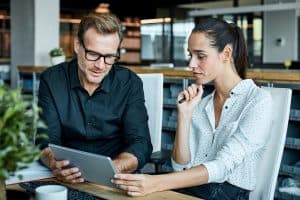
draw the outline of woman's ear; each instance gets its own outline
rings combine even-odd
[[[78,38],[76,36],[74,39],[74,50],[76,54],[78,54],[80,46],[80,42]]]
[[[223,50],[222,55],[223,53],[223,58],[224,62],[231,62],[232,58],[232,54],[233,50],[231,45],[226,45]]]

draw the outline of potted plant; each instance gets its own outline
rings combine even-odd
[[[66,57],[65,59],[65,54],[62,48],[56,48],[52,49],[49,53],[51,59],[51,63],[54,65],[58,64],[65,61]]]
[[[35,103],[30,104],[29,102],[23,100],[20,89],[8,89],[6,85],[0,87],[0,200],[6,199],[5,180],[8,176],[13,175],[18,170],[25,168],[30,163],[36,160],[40,157],[41,152],[37,146],[35,146],[33,141],[35,140],[37,127],[38,128],[46,127],[39,118],[39,109]]]

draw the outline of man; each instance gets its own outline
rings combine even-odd
[[[112,157],[115,166],[118,172],[132,172],[142,167],[149,159],[152,149],[147,121],[148,117],[146,112],[142,81],[138,76],[129,70],[115,64],[119,57],[119,49],[122,38],[121,26],[119,21],[114,15],[107,14],[103,15],[90,15],[82,19],[77,35],[74,41],[74,50],[77,55],[77,59],[51,67],[40,75],[39,100],[39,105],[42,109],[41,118],[47,123],[47,130],[45,130],[49,137],[48,141],[39,141],[43,149],[41,161],[52,170],[54,174],[59,180],[71,183],[84,182],[78,167],[68,168],[69,161],[56,161],[47,145],[49,142],[68,147]]]

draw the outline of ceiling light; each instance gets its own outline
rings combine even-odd
[[[168,18],[161,18],[149,19],[145,19],[141,20],[141,24],[145,24],[158,23],[167,23],[171,22],[171,18],[167,17]]]
[[[95,10],[96,13],[100,13],[105,14],[106,13],[110,13],[109,6],[111,5],[108,3],[100,3],[96,9]]]
[[[285,10],[292,10],[299,9],[300,7],[300,2],[295,2],[297,3],[284,3],[270,4],[251,6],[243,6],[237,7],[223,8],[209,9],[188,11],[188,15],[192,17],[202,16],[215,15],[222,14],[220,15],[229,14],[249,13],[260,12],[267,12]]]

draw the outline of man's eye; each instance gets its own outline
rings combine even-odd
[[[100,55],[94,52],[88,52],[89,55],[94,57],[98,57]]]

